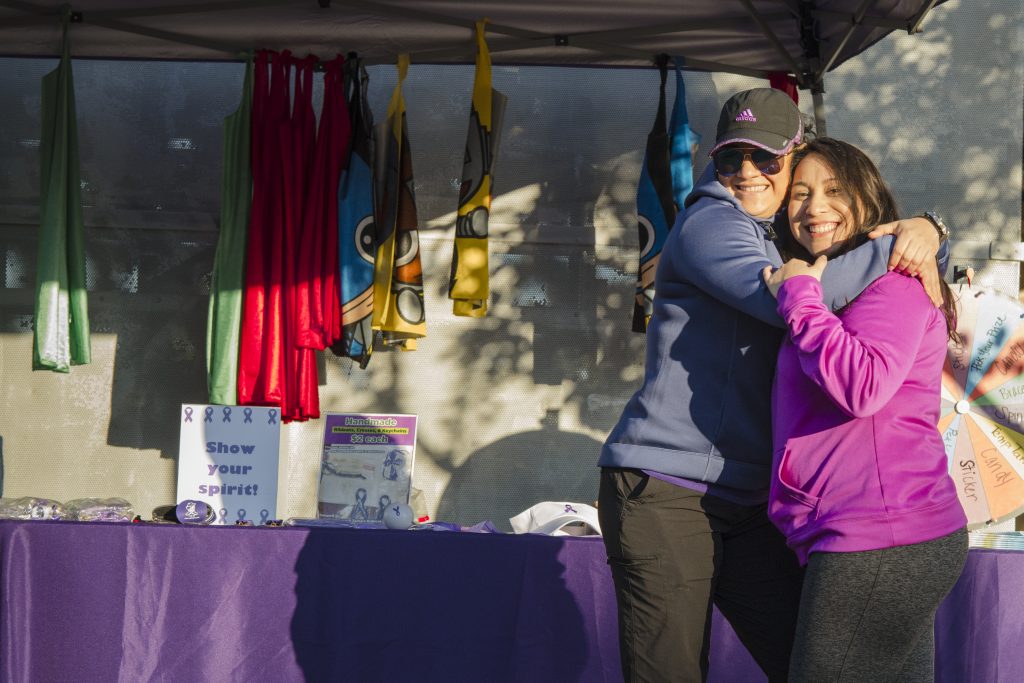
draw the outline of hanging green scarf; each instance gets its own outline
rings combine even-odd
[[[33,369],[69,373],[71,365],[88,364],[91,359],[86,283],[86,265],[80,190],[79,159],[73,79],[67,30],[71,9],[64,8],[62,56],[58,67],[42,79],[41,175],[40,218],[33,349]]]
[[[249,213],[252,196],[252,175],[250,161],[250,146],[253,68],[251,58],[246,64],[241,101],[236,111],[224,119],[223,170],[219,235],[212,276],[207,329],[207,362],[209,401],[214,404],[233,405],[237,404],[237,383],[239,342],[242,312]]]

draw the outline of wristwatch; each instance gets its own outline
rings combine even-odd
[[[929,210],[923,212],[920,217],[926,218],[928,220],[932,223],[939,235],[940,241],[947,240],[949,237],[950,231],[939,215],[934,211]]]

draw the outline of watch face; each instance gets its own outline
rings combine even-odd
[[[940,234],[940,235],[944,237],[948,236],[949,231],[939,215],[933,211],[927,211],[923,214],[928,220],[932,222]]]

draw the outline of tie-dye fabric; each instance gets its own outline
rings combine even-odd
[[[349,111],[352,123],[352,146],[347,168],[343,171],[338,190],[338,232],[339,280],[342,321],[341,339],[331,346],[332,352],[341,357],[353,358],[363,369],[367,366],[372,352],[373,338],[372,320],[375,247],[377,240],[374,213],[374,194],[372,169],[373,123],[367,97],[368,78],[361,60],[351,59],[346,63],[347,81],[350,85]]]
[[[685,100],[685,86],[679,64],[682,59],[676,58],[676,91],[668,133],[665,132],[665,89],[667,77],[667,58],[660,63],[660,77],[659,106],[654,125],[648,137],[637,194],[637,205],[640,251],[640,259],[634,306],[632,330],[636,332],[645,332],[652,313],[655,293],[655,275],[662,248],[680,207],[693,186],[692,154],[700,138],[689,126]]]
[[[408,70],[409,58],[404,54],[398,58],[398,79],[387,112],[387,120],[376,129],[380,195],[378,244],[375,260],[373,329],[381,331],[384,343],[406,350],[415,350],[416,340],[426,335],[425,307],[411,156],[406,120],[406,111],[402,88]]]
[[[489,291],[488,224],[493,188],[493,165],[497,152],[506,97],[493,89],[490,57],[485,38],[485,22],[476,22],[477,55],[476,68],[456,226],[456,234],[449,283],[449,296],[453,301],[453,313],[458,316],[481,317],[486,316]]]

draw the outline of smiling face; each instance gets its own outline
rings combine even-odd
[[[856,233],[856,221],[852,208],[855,200],[838,182],[833,171],[820,155],[812,153],[801,160],[794,171],[787,211],[791,231],[794,238],[813,256],[824,255],[831,256],[841,249],[845,241]]]
[[[739,171],[733,175],[725,176],[718,174],[718,180],[740,203],[746,212],[756,218],[771,218],[776,214],[781,206],[786,194],[788,183],[791,159],[791,155],[785,155],[782,159],[782,166],[780,172],[774,175],[763,173],[749,157],[744,160]],[[737,145],[737,148],[747,148],[753,151],[749,146]]]

